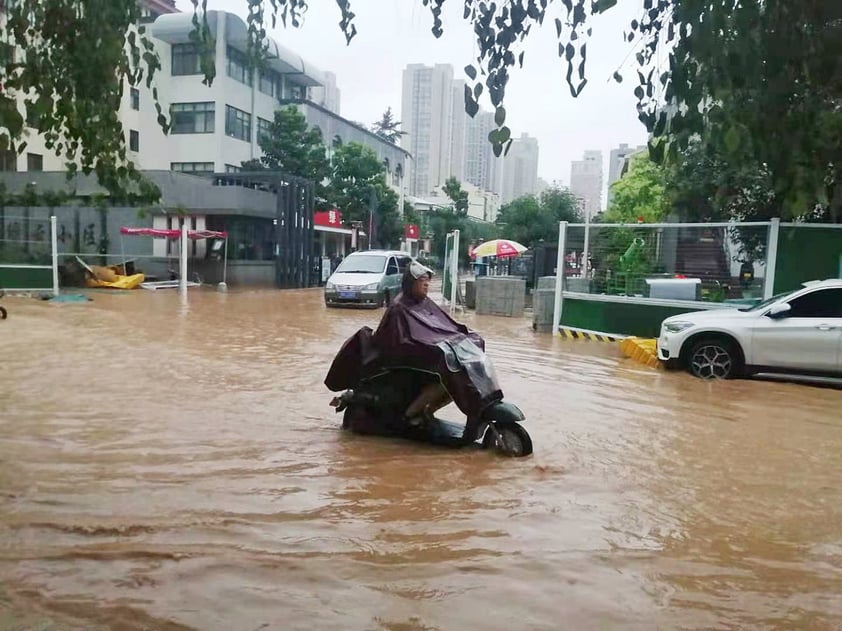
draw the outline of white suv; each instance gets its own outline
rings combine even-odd
[[[678,315],[664,319],[657,345],[659,359],[673,367],[683,367],[699,378],[730,378],[757,372],[788,372],[792,373],[842,376],[842,279],[805,282],[802,289],[776,296],[753,307],[741,309],[715,309]]]

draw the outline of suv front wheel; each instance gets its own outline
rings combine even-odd
[[[727,339],[715,337],[701,339],[694,343],[687,357],[687,367],[690,373],[699,378],[706,379],[731,379],[739,376],[742,371],[742,358],[739,350],[733,342]]]

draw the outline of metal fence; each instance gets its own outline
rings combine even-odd
[[[842,225],[828,224],[784,223],[774,219],[767,222],[618,224],[571,224],[561,221],[554,270],[555,298],[553,321],[559,326],[564,297],[644,301],[681,304],[696,303],[700,309],[717,306],[753,304],[779,293],[792,290],[809,280],[842,277]]]
[[[57,223],[54,215],[47,218],[33,216],[26,212],[20,215],[8,215],[4,212],[0,218],[0,288],[9,291],[38,291],[51,290],[56,296],[59,292],[57,237]]]
[[[698,301],[751,300],[762,298],[765,291],[764,283],[768,273],[767,259],[770,227],[767,223],[743,225],[718,224],[592,225],[567,225],[564,249],[564,286],[566,290],[580,293]]]

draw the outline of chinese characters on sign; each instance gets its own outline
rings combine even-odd
[[[336,209],[325,211],[319,211],[314,213],[314,224],[318,226],[337,228],[342,227],[342,215],[340,211]]]

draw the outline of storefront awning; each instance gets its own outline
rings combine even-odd
[[[353,230],[347,228],[337,227],[329,227],[325,226],[315,225],[314,227],[316,231],[320,232],[329,233],[341,234],[346,235],[352,235]],[[362,231],[358,234],[364,234]]]

